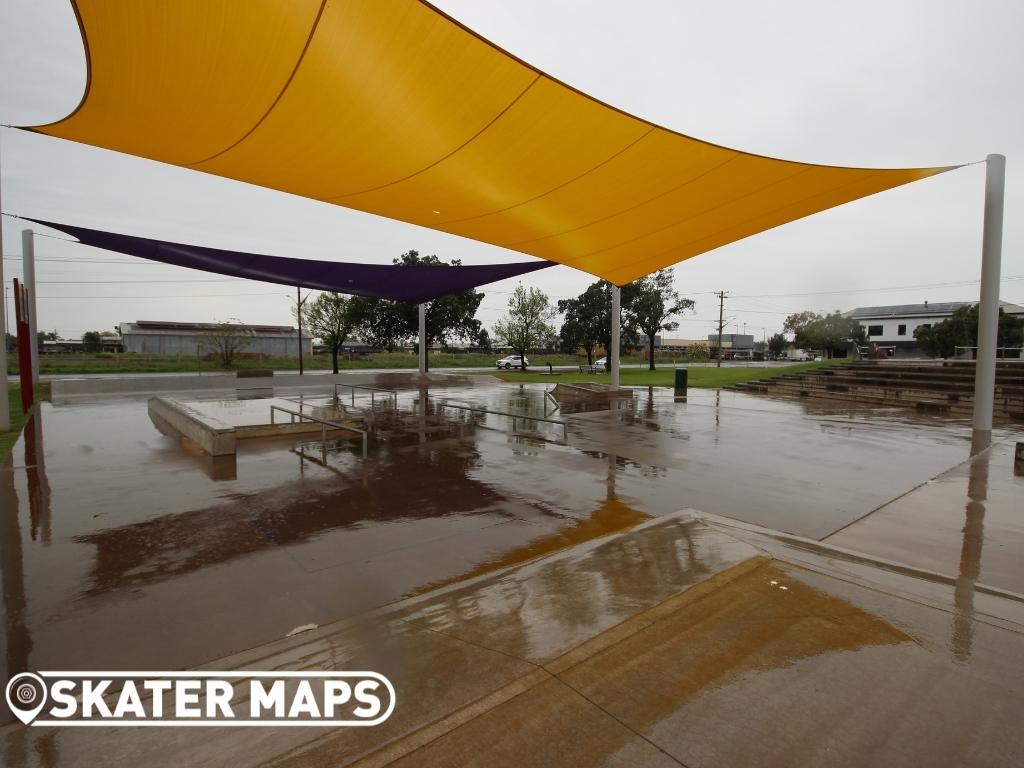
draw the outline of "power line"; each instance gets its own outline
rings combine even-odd
[[[92,279],[76,280],[36,280],[37,284],[146,284],[169,283],[196,283],[229,282],[247,278],[232,278],[210,279],[201,278],[199,279],[160,279],[138,280],[96,280]]]
[[[803,296],[832,295],[843,295],[853,293],[866,293],[935,288],[954,287],[980,283],[980,279],[968,280],[938,283],[897,286],[892,286],[881,288],[869,288],[832,291],[819,291],[783,294],[735,295],[734,298],[783,298]],[[1001,282],[1010,281],[1024,280],[1024,275],[1001,276]]]
[[[92,296],[80,295],[58,296],[38,296],[37,299],[57,300],[72,299],[91,300],[98,299],[135,300],[140,299],[144,300],[190,298],[227,298],[249,296],[290,296],[290,294],[282,292],[260,292],[258,293],[208,294],[187,295],[171,294],[133,296]]]

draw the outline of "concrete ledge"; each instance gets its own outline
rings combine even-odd
[[[56,399],[72,397],[116,395],[138,395],[171,392],[227,390],[234,392],[240,387],[240,379],[234,374],[198,375],[194,374],[137,376],[125,378],[105,378],[55,379],[51,381],[51,394]],[[332,389],[335,382],[358,381],[355,376],[347,374],[317,374],[313,375],[284,374],[273,376],[273,387],[305,386]],[[253,382],[253,386],[271,387],[269,380],[265,385]]]
[[[151,418],[158,418],[167,426],[196,443],[207,453],[212,456],[234,455],[236,451],[236,439],[235,428],[217,419],[201,413],[178,401],[154,396],[148,402],[148,410]]]
[[[487,384],[497,381],[494,377],[456,373],[429,373],[423,378],[414,370],[400,372],[348,371],[337,374],[321,373],[300,375],[296,373],[277,374],[270,378],[251,380],[240,379],[235,373],[219,374],[144,375],[121,378],[71,378],[50,380],[53,401],[72,398],[154,395],[162,393],[229,391],[234,394],[250,387],[267,390],[303,387],[316,388],[333,393],[335,383],[370,385],[386,388],[428,385],[454,386]]]
[[[558,400],[574,399],[581,400],[606,401],[614,399],[632,399],[634,395],[632,390],[628,388],[615,388],[609,385],[597,383],[581,383],[577,384],[563,383],[557,383],[552,392],[553,396]]]

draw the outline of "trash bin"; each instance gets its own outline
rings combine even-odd
[[[676,394],[686,394],[688,379],[688,369],[681,369],[677,368],[675,371],[675,386]]]

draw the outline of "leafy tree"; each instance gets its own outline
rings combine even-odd
[[[418,305],[409,303],[377,298],[354,297],[353,316],[364,340],[370,345],[392,351],[399,344],[418,339],[419,328]],[[438,298],[426,303],[425,320],[427,348],[436,344],[446,345],[453,340],[476,340],[482,325],[475,315],[484,297],[484,293],[467,290]],[[453,260],[448,264],[434,255],[420,256],[419,251],[411,250],[392,261],[397,265],[422,265],[444,267],[461,265],[461,260]]]
[[[535,288],[526,288],[520,283],[508,301],[509,310],[507,315],[494,324],[495,335],[502,339],[512,348],[515,353],[524,356],[524,370],[526,353],[546,344],[556,335],[551,323],[556,314],[555,309],[551,307],[547,295]]]
[[[813,330],[818,342],[815,346],[826,351],[828,359],[832,358],[835,350],[847,348],[850,342],[865,342],[865,332],[863,326],[856,320],[846,317],[838,311],[827,315],[814,325]]]
[[[977,345],[979,314],[979,305],[965,305],[954,311],[951,317],[930,327],[920,326],[915,329],[914,336],[922,350],[931,357],[951,357],[955,355],[957,346],[968,347]],[[1000,307],[998,325],[997,346],[1006,347],[1020,347],[1024,342],[1024,320],[1008,315]]]
[[[559,313],[563,314],[565,318],[559,333],[559,346],[562,351],[574,354],[581,346],[586,352],[589,365],[593,365],[593,352],[604,336],[610,334],[610,300],[609,284],[603,281],[596,281],[576,298],[560,300],[557,305]]]
[[[82,336],[83,350],[89,352],[98,352],[102,350],[102,341],[100,332],[96,331],[87,331]]]
[[[333,373],[338,373],[339,369],[338,359],[340,349],[356,326],[355,314],[352,309],[353,298],[334,292],[323,292],[310,304],[305,304],[303,311],[304,324],[311,335],[318,338],[331,349]]]
[[[787,316],[784,325],[784,331],[794,333],[794,343],[797,347],[806,348],[815,348],[817,339],[814,335],[813,325],[822,319],[822,315],[811,311],[806,311]]]
[[[771,336],[768,341],[768,347],[771,354],[777,357],[783,355],[788,343],[785,337],[782,333],[776,333]]]
[[[350,310],[360,338],[371,347],[391,352],[402,343],[410,339],[406,320],[396,306],[400,303],[384,299],[357,296],[352,296],[350,302]]]
[[[492,349],[492,342],[489,333],[486,328],[481,326],[476,339],[476,345],[481,351],[490,352]]]
[[[856,320],[846,317],[839,310],[824,316],[810,311],[789,315],[784,324],[784,330],[795,333],[795,346],[810,349],[819,349],[825,351],[828,358],[832,357],[835,349],[841,348],[851,341],[864,342],[864,328]]]
[[[201,350],[216,356],[225,368],[231,368],[238,354],[252,344],[254,333],[251,328],[243,324],[236,318],[231,318],[224,322],[217,322],[204,332],[199,344]]]
[[[679,323],[670,319],[696,306],[693,300],[681,297],[675,289],[673,282],[673,270],[663,269],[631,283],[622,289],[623,313],[626,317],[624,324],[629,327],[643,332],[648,337],[649,357],[649,370],[655,370],[655,337],[662,331],[673,331],[679,327]]]

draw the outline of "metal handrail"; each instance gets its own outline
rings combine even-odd
[[[557,399],[553,396],[552,392],[545,390],[545,416],[547,413],[547,401],[550,400],[554,404],[554,408],[552,409],[552,413],[560,409],[560,404]]]
[[[398,393],[394,390],[374,387],[363,385],[358,385],[342,383],[334,383],[334,395],[336,400],[340,400],[338,393],[338,387],[346,387],[352,390],[351,397],[351,405],[355,405],[355,389],[371,391],[371,407],[375,406],[375,397],[374,393],[379,392],[388,394],[392,397],[395,407],[397,407],[397,401]]]
[[[516,423],[517,419],[554,424],[562,426],[564,431],[564,438],[567,439],[568,435],[568,424],[564,421],[556,420],[552,419],[498,411],[477,407],[460,405],[443,401],[438,401],[435,405],[443,407],[450,407],[466,411],[477,413],[483,413],[508,417],[512,419],[512,426],[513,432],[516,428]]]
[[[954,356],[958,356],[960,354],[959,350],[977,350],[978,346],[973,346],[955,345],[954,350]],[[997,353],[1000,351],[1004,351],[1015,350],[1019,353],[1024,352],[1024,347],[1003,347],[997,346],[995,349]],[[1001,358],[1004,359],[1015,359],[1013,358]]]
[[[290,423],[294,424],[296,415],[301,420],[306,419],[320,424],[322,433],[322,443],[326,444],[326,435],[327,427],[340,430],[354,432],[362,436],[362,454],[363,458],[367,458],[367,432],[363,430],[316,417],[299,411],[295,411],[281,406],[271,405],[271,424],[275,426],[274,412],[278,411],[289,414],[291,418]]]

